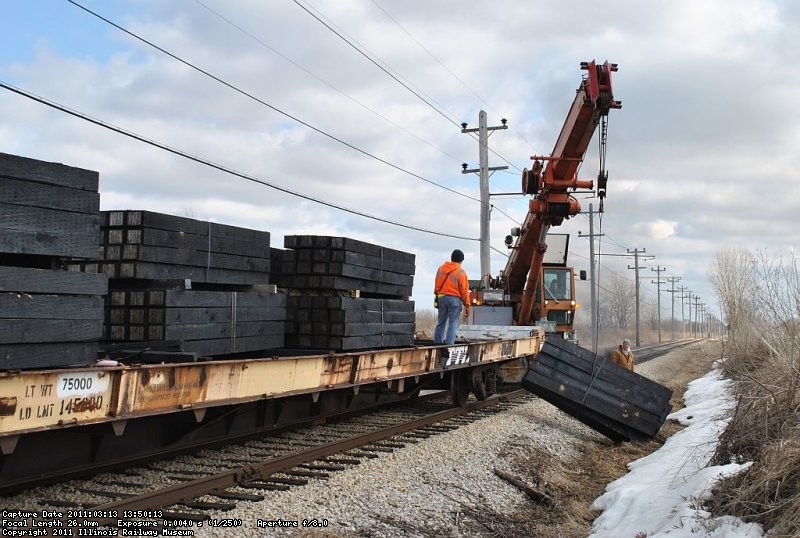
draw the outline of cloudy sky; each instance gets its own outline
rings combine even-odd
[[[476,126],[479,110],[486,110],[490,126],[507,117],[509,129],[491,134],[490,165],[510,167],[491,176],[491,193],[519,192],[520,172],[535,154],[550,153],[581,78],[580,62],[593,59],[620,64],[614,80],[615,97],[624,103],[609,119],[607,163],[610,178],[602,225],[601,253],[618,254],[641,248],[656,257],[646,262],[642,282],[655,298],[654,269],[665,268],[709,305],[716,303],[707,275],[714,252],[725,245],[786,251],[799,247],[800,170],[800,71],[794,67],[800,52],[800,4],[779,0],[640,1],[500,0],[491,2],[443,0],[80,0],[80,4],[186,62],[182,63],[65,0],[4,0],[0,52],[0,81],[238,173],[308,197],[303,198],[208,167],[99,127],[0,88],[0,151],[100,171],[101,209],[147,209],[271,231],[273,246],[282,247],[284,234],[341,235],[417,253],[415,300],[429,302],[433,272],[454,247],[466,252],[465,268],[474,279],[480,274],[478,177],[461,173],[461,162],[477,167],[478,143],[458,127],[460,122]],[[528,201],[520,196],[492,197],[492,273],[505,267],[503,237],[524,218]],[[588,269],[587,216],[581,214],[553,232],[571,234],[571,261],[578,269]],[[615,270],[633,281],[632,258],[601,257],[601,278]],[[593,179],[598,169],[596,136],[579,177]],[[376,216],[390,224],[314,202],[309,198]],[[583,209],[598,202],[583,196]],[[669,293],[661,296],[668,316]]]

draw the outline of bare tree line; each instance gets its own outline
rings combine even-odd
[[[794,369],[798,354],[798,319],[800,315],[800,271],[795,254],[788,258],[781,255],[771,255],[764,251],[751,251],[741,248],[730,248],[717,251],[710,271],[711,281],[719,297],[728,328],[729,345],[735,349],[758,342],[768,348],[773,355],[786,357]]]
[[[800,269],[793,251],[789,257],[739,248],[727,248],[717,252],[710,268],[710,278],[721,304],[728,327],[721,365],[728,377],[735,382],[737,401],[731,421],[723,435],[712,464],[724,464],[733,460],[754,462],[745,472],[725,480],[716,489],[709,510],[715,515],[733,515],[750,522],[758,522],[773,536],[796,536],[800,523],[800,443],[800,385],[798,325],[800,321]]]
[[[700,316],[695,316],[694,305],[689,308],[684,298],[675,294],[673,311],[673,300],[669,291],[662,289],[661,311],[659,316],[658,302],[655,290],[640,286],[640,321],[643,327],[651,331],[657,331],[661,322],[661,329],[669,332],[674,330],[677,337],[682,337],[684,333],[703,332],[698,326],[706,327],[709,321],[705,313]],[[630,331],[634,328],[636,304],[635,281],[616,273],[609,272],[605,275],[599,291],[599,309],[598,324],[600,329],[614,329],[622,331]],[[719,322],[714,315],[712,323]]]

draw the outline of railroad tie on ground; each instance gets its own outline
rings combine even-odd
[[[522,381],[522,386],[588,426],[616,442],[649,440],[657,434],[671,410],[670,399],[673,393],[670,389],[561,338],[551,338],[546,341],[539,354],[531,360],[529,368]]]
[[[517,488],[523,492],[536,503],[548,507],[553,505],[553,499],[551,497],[534,486],[519,478],[499,469],[495,468],[494,470],[494,474]]]

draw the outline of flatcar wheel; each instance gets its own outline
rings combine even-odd
[[[450,391],[452,403],[456,406],[462,407],[466,405],[469,397],[470,387],[469,378],[467,374],[464,370],[456,370],[451,373],[451,382]]]
[[[472,392],[476,395],[477,400],[482,401],[486,399],[489,395],[487,390],[486,377],[487,374],[486,370],[481,371],[477,370],[472,373]]]

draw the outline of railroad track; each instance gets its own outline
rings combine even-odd
[[[120,459],[96,468],[81,469],[77,472],[38,474],[29,481],[20,480],[9,493],[19,492],[36,485],[63,483],[66,480],[101,472],[114,472],[118,469],[135,465],[141,462],[141,457],[129,457]],[[159,452],[153,452],[147,458],[151,460],[157,458],[162,459],[169,458],[179,454],[193,453],[207,448],[241,442],[254,437],[254,434],[228,440],[224,443],[217,441],[210,443],[206,441],[197,442],[196,444],[183,446],[178,450],[167,448]],[[638,363],[644,362],[678,347],[690,344],[697,340],[690,339],[637,348],[635,352]],[[356,411],[324,419],[333,423],[366,413],[374,413],[379,407]],[[299,428],[304,428],[308,424],[298,424],[276,429],[274,433],[279,434]],[[416,398],[417,405],[434,396],[435,394]],[[606,350],[604,356],[608,356],[611,350]],[[388,405],[405,405],[401,402]]]
[[[335,473],[441,433],[445,433],[529,401],[535,397],[523,390],[516,390],[453,409],[444,393],[421,396],[417,405],[357,417],[341,422],[259,439],[214,451],[207,451],[169,461],[160,460],[147,465],[97,476],[90,481],[76,481],[65,488],[71,493],[48,494],[46,489],[40,494],[38,505],[45,509],[83,515],[90,518],[92,525],[116,525],[120,518],[137,524],[146,521],[156,524],[158,529],[171,528],[182,523],[206,521],[211,517],[206,512],[233,510],[239,503],[258,502],[271,492],[302,486],[315,479],[324,479]],[[154,489],[153,483],[163,483]]]
[[[372,406],[325,416],[316,417],[303,421],[276,427],[267,432],[247,433],[227,436],[222,440],[217,439],[211,441],[203,439],[190,443],[186,443],[177,448],[170,446],[149,452],[147,456],[133,455],[107,459],[104,463],[91,466],[79,466],[64,470],[36,474],[10,482],[2,490],[2,495],[7,496],[23,491],[32,487],[59,484],[69,480],[92,476],[102,472],[112,472],[139,464],[144,461],[169,458],[183,454],[191,454],[205,449],[222,447],[261,437],[281,434],[307,428],[311,425],[323,423],[332,424],[355,417],[377,412],[383,409],[406,405],[410,402],[418,404],[437,397],[437,392],[445,395],[444,391],[427,391],[428,394],[407,399],[383,403]]]
[[[632,350],[634,353],[637,364],[645,362],[674,350],[701,341],[698,339],[685,339],[641,346]],[[601,349],[597,352],[599,357],[610,357],[611,353],[616,346]]]
[[[637,363],[645,362],[679,348],[688,346],[701,340],[691,338],[689,339],[679,340],[644,346],[639,347],[638,349],[634,350]]]
[[[166,522],[200,522],[210,519],[208,512],[222,513],[236,508],[237,504],[262,501],[272,491],[280,491],[302,486],[313,480],[324,480],[333,474],[440,433],[448,432],[534,398],[520,389],[460,408],[452,408],[447,391],[436,392],[418,397],[413,405],[403,404],[369,414],[356,416],[318,426],[305,428],[241,442],[213,450],[209,449],[171,459],[160,459],[147,464],[99,475],[88,481],[73,481],[54,494],[43,488],[29,508],[71,511],[92,517],[92,523],[114,525],[118,519],[142,521],[150,514],[158,517],[152,521],[163,527]],[[698,340],[685,340],[638,348],[636,362],[643,362],[674,349],[691,344]]]

